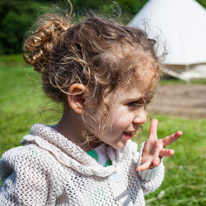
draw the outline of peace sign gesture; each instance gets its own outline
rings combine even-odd
[[[173,134],[162,139],[158,139],[157,136],[157,130],[158,120],[154,119],[151,123],[149,132],[149,136],[146,142],[145,143],[141,161],[141,165],[137,167],[136,171],[142,171],[148,169],[152,167],[157,167],[160,163],[162,157],[169,157],[173,155],[174,154],[174,150],[170,149],[165,149],[165,147],[169,145],[178,139],[182,134],[181,130]]]

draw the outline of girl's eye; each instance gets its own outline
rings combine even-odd
[[[145,106],[150,103],[151,99],[150,98],[147,102],[145,101],[139,101],[131,102],[127,105],[131,107],[137,107],[135,108]]]
[[[140,107],[146,104],[142,103],[143,102],[130,102],[128,105],[128,106],[133,107]]]

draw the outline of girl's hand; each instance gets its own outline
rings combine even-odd
[[[157,167],[160,164],[162,156],[163,157],[168,157],[173,155],[174,154],[174,150],[170,149],[165,149],[165,147],[169,145],[173,142],[177,140],[182,134],[181,130],[173,134],[162,139],[158,139],[157,136],[157,130],[158,120],[154,119],[155,120],[152,120],[150,127],[149,136],[146,142],[145,143],[143,152],[142,156],[141,165],[137,167],[136,171],[142,171],[153,167]]]

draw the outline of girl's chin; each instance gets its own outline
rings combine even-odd
[[[124,147],[127,142],[127,140],[123,139],[123,141],[121,141],[116,144],[110,145],[111,146],[115,149],[122,149]]]
[[[112,142],[110,141],[104,141],[104,139],[100,140],[103,142],[108,145],[109,145],[115,149],[120,149],[124,147],[129,139],[131,139],[132,135],[127,135],[123,133],[123,134],[113,141]]]

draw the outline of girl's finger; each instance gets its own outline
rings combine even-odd
[[[156,167],[160,164],[161,161],[159,157],[157,158],[155,158],[152,163],[153,166]]]
[[[159,157],[169,157],[173,155],[174,154],[174,150],[170,149],[162,149],[159,154]]]
[[[163,147],[165,147],[169,145],[175,141],[182,135],[182,131],[180,131],[176,132],[176,133],[166,137],[162,139],[163,145]]]
[[[151,162],[147,162],[137,167],[136,170],[136,171],[140,172],[138,171],[143,171],[149,169],[152,165],[152,163]]]
[[[153,119],[150,125],[149,134],[149,139],[151,139],[151,138],[156,140],[157,138],[157,132],[158,120],[157,119]]]
[[[155,166],[155,167],[159,165],[160,163],[160,152],[162,149],[162,143],[163,142],[159,141],[157,142],[155,148],[156,146],[156,150],[154,154],[154,158],[152,162],[153,166]]]

